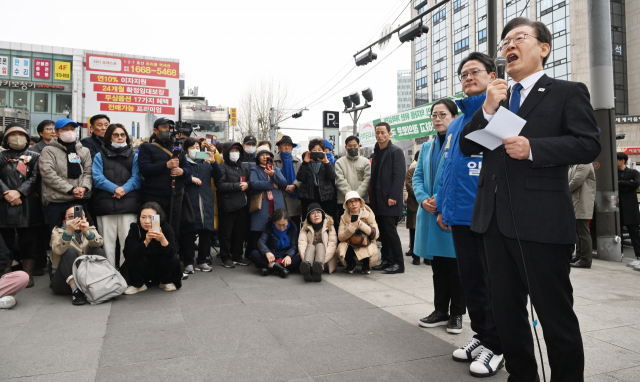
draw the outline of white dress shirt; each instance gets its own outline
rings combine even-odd
[[[526,98],[531,91],[533,87],[544,74],[545,74],[543,70],[541,70],[523,79],[520,83],[522,87],[520,91],[521,98],[519,106],[522,106]],[[493,117],[493,115],[490,115],[485,112],[484,108],[482,108],[484,117],[489,123]],[[530,148],[530,154],[528,159],[532,161],[532,153]],[[515,84],[516,83],[511,83],[511,89]]]

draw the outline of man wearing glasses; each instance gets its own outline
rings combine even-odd
[[[567,179],[568,165],[592,163],[600,152],[599,134],[585,84],[551,79],[542,71],[551,51],[551,35],[545,24],[515,17],[502,30],[501,55],[507,59],[506,71],[513,80],[511,88],[503,78],[489,84],[483,105],[463,129],[460,147],[462,153],[469,156],[484,153],[471,224],[472,231],[482,234],[488,267],[494,318],[503,349],[507,370],[512,381],[538,381],[539,377],[527,307],[528,296],[542,325],[553,381],[583,381],[584,353],[578,320],[573,310],[572,286],[569,277],[571,256],[577,239],[575,217]],[[472,132],[486,127],[500,105],[527,121],[519,136],[505,138],[502,146],[491,151],[465,138]]]

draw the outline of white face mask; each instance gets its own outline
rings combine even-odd
[[[127,142],[121,143],[112,142],[112,146],[117,149],[119,148],[123,148],[127,146]]]
[[[190,158],[191,159],[195,161],[196,160],[196,156],[198,152],[198,150],[194,149],[190,149],[192,150],[188,150],[188,155]]]
[[[244,149],[246,153],[252,154],[256,152],[256,146],[254,145],[246,145],[246,147]]]
[[[66,143],[71,143],[76,141],[76,132],[74,131],[65,131],[60,133],[59,132],[60,138],[61,140]]]
[[[230,153],[229,154],[230,159],[232,162],[236,162],[238,161],[240,157],[240,153],[238,152],[232,152]]]

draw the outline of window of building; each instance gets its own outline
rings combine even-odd
[[[446,20],[446,4],[437,9],[435,14],[431,33],[432,43],[432,71],[434,74],[434,80],[431,99],[436,100],[447,95],[448,86],[447,77],[447,72],[448,58],[447,53],[448,47],[447,22],[441,22]],[[436,74],[438,77],[436,83]],[[438,22],[435,21],[437,16]]]
[[[477,38],[478,44],[483,43],[487,41],[487,30],[486,28],[484,29],[479,31],[478,34],[478,40]]]
[[[476,16],[476,30],[479,31],[478,34],[476,44],[476,51],[481,52],[486,54],[488,52],[487,43],[487,37],[486,33],[487,27],[487,0],[475,0]],[[481,34],[483,30],[485,32]]]
[[[12,90],[12,107],[15,108],[25,109],[29,109],[28,94],[28,92],[24,91]]]
[[[0,106],[7,106],[7,95],[8,91],[6,90],[0,90]]]
[[[627,65],[626,33],[625,14],[625,0],[610,0],[610,6],[611,14],[613,70],[614,74],[615,109],[616,115],[628,115],[629,111],[628,102],[628,88]]]
[[[469,49],[469,38],[467,37],[462,40],[455,43],[454,46],[454,54],[458,54]]]
[[[55,114],[63,114],[65,109],[65,107],[71,108],[72,103],[72,99],[71,94],[55,94]]]
[[[565,80],[571,80],[571,64],[570,43],[569,38],[570,34],[569,11],[569,0],[538,0],[537,9],[538,19],[548,27],[552,35],[552,49],[544,69],[546,74],[553,78]]]
[[[33,92],[33,107],[32,112],[39,113],[48,113],[50,109],[49,100],[50,102],[50,94],[41,92]]]
[[[521,15],[528,18],[530,14],[529,4],[529,0],[503,0],[503,4],[504,24],[505,25],[512,19]]]

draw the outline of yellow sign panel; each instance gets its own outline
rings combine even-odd
[[[237,108],[230,108],[230,125],[233,126],[237,126]]]
[[[71,62],[55,61],[54,80],[59,80],[70,81],[71,77],[70,73],[71,73]]]

